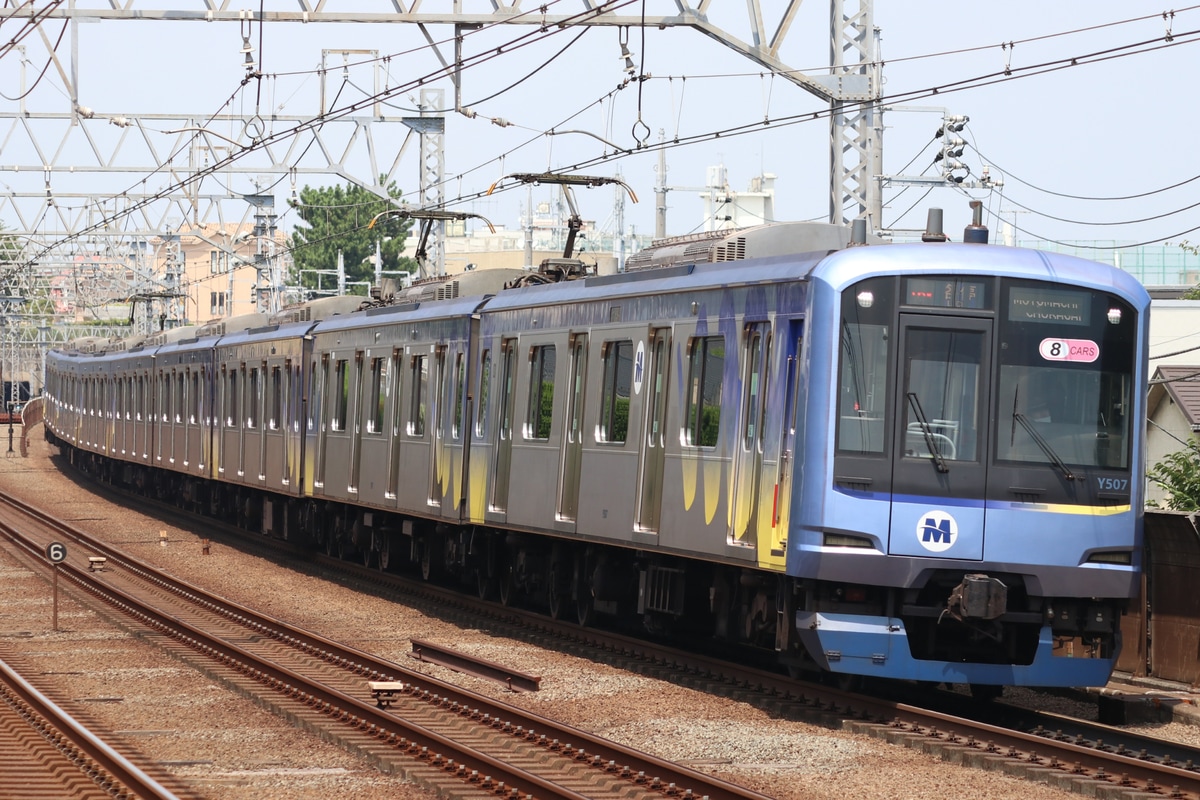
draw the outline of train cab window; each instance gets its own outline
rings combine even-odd
[[[382,435],[386,396],[386,387],[384,379],[384,358],[372,358],[370,366],[370,392],[369,397],[373,399],[371,415],[367,418],[366,433],[376,435]]]
[[[715,447],[718,441],[725,356],[725,343],[723,335],[703,337],[695,337],[689,343],[689,370],[687,388],[687,413],[685,421],[685,444],[694,447]]]
[[[1069,465],[1127,470],[1131,461],[1130,444],[1134,421],[1129,413],[1132,401],[1137,316],[1127,303],[1106,293],[1069,286],[1009,280],[1003,286],[997,393],[996,459],[1005,462]]]
[[[530,385],[529,402],[524,433],[525,438],[531,440],[548,440],[551,432],[554,398],[554,385],[556,361],[556,351],[553,345],[530,348]]]
[[[270,430],[279,430],[282,426],[282,408],[283,380],[282,369],[278,366],[272,366],[268,394],[268,406],[267,425]]]
[[[424,437],[426,424],[426,401],[429,372],[428,355],[419,355],[412,357],[410,364],[410,371],[411,377],[408,428],[408,434],[413,437]]]
[[[487,431],[487,411],[490,391],[491,373],[491,355],[490,350],[484,350],[481,359],[480,379],[476,411],[475,434],[477,438],[483,438]]]
[[[837,410],[837,452],[856,455],[877,455],[883,453],[888,399],[888,365],[892,318],[894,311],[894,289],[891,279],[871,279],[846,289],[842,297]]]
[[[347,423],[350,389],[350,377],[349,364],[346,359],[339,359],[336,363],[332,396],[333,404],[331,411],[331,430],[336,431],[345,431]]]
[[[633,364],[633,345],[631,340],[604,342],[603,349],[603,376],[600,420],[597,435],[598,441],[610,443],[624,443],[627,439]]]
[[[979,410],[983,399],[982,372],[984,335],[975,331],[927,329],[913,326],[907,329],[903,362],[906,375],[904,413],[905,432],[904,453],[908,457],[934,458],[932,448],[946,460],[978,461]]]

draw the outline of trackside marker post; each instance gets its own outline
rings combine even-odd
[[[53,631],[58,632],[58,586],[59,564],[67,558],[67,552],[65,546],[58,542],[51,542],[46,546],[45,553],[46,557],[53,565]]]

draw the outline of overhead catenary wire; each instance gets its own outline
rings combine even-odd
[[[173,193],[229,166],[252,152],[320,127],[327,121],[342,118],[371,105],[383,96],[392,96],[413,87],[424,85],[445,73],[447,69],[439,69],[432,73],[413,78],[407,84],[347,105],[340,109],[330,110],[323,115],[297,124],[285,130],[267,133],[238,152],[229,154],[156,192],[136,202],[118,214],[99,220],[40,249],[19,266],[23,269],[31,265],[46,252],[108,226],[118,219],[135,212]],[[507,45],[507,51],[518,49],[532,42],[551,37],[572,27],[565,22],[552,29],[519,36]],[[627,5],[636,0],[614,0],[614,2],[603,3],[572,17],[580,20],[606,12],[612,7]],[[468,63],[485,62],[497,56],[490,52],[471,59],[465,59]],[[163,171],[170,162],[170,157],[150,175]],[[240,87],[223,106],[227,106],[240,91]],[[210,121],[217,116],[218,112],[209,117]]]
[[[1102,50],[982,75],[922,89],[893,94],[880,98],[880,102],[896,102],[934,96],[1101,62],[1117,58],[1123,58],[1160,49],[1195,43],[1200,32],[1194,30],[1175,34],[1165,41],[1160,37],[1126,44]],[[634,152],[647,152],[744,135],[767,126],[783,127],[827,118],[832,110],[822,110],[811,113],[799,114],[741,124],[674,139],[657,144],[642,142],[635,148],[584,160],[560,167],[560,171],[573,171],[627,157]],[[169,187],[157,196],[142,202],[149,202],[202,178],[211,172],[225,167],[248,154],[269,145],[320,127],[326,121],[338,119],[381,99],[393,96],[404,89],[396,86],[365,100],[331,111],[320,117],[262,137],[245,148]],[[447,71],[441,70],[411,80],[408,85],[422,85]],[[481,191],[448,199],[447,204],[466,202],[483,196]],[[622,4],[613,3],[591,9],[578,16],[602,13]],[[93,226],[69,236],[67,240],[79,237],[97,226]],[[489,52],[487,58],[494,57],[504,48],[497,48],[497,52]],[[516,49],[520,44],[509,44],[506,50]],[[483,163],[494,163],[502,155]],[[485,58],[481,56],[473,63],[481,63]],[[448,180],[461,180],[460,174]],[[121,213],[130,213],[141,205]],[[108,219],[96,224],[106,224]],[[842,111],[854,104],[847,104]]]

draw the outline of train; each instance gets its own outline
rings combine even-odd
[[[655,634],[747,647],[796,672],[815,670],[838,682],[875,678],[965,684],[987,696],[1006,686],[1094,686],[1107,682],[1120,649],[1120,616],[1138,590],[1142,539],[1149,295],[1121,270],[1067,255],[989,244],[983,226],[969,226],[962,241],[880,242],[861,227],[811,223],[775,223],[664,240],[630,257],[622,273],[602,276],[580,262],[543,264],[539,270],[480,270],[355,297],[325,297],[269,315],[250,315],[125,339],[81,339],[48,353],[45,378],[45,435],[78,470],[265,535],[299,542],[385,570],[401,570],[585,625],[632,622]]]

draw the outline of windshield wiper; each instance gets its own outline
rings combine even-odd
[[[938,471],[942,473],[948,473],[949,468],[937,444],[934,433],[924,413],[916,392],[908,392],[907,397],[920,426],[925,442]]]
[[[1013,419],[1020,424],[1049,459],[1055,467],[1061,470],[1067,480],[1071,481],[1076,478],[1071,471],[1050,445],[1037,431],[1025,415],[1018,412],[1013,414]]]

